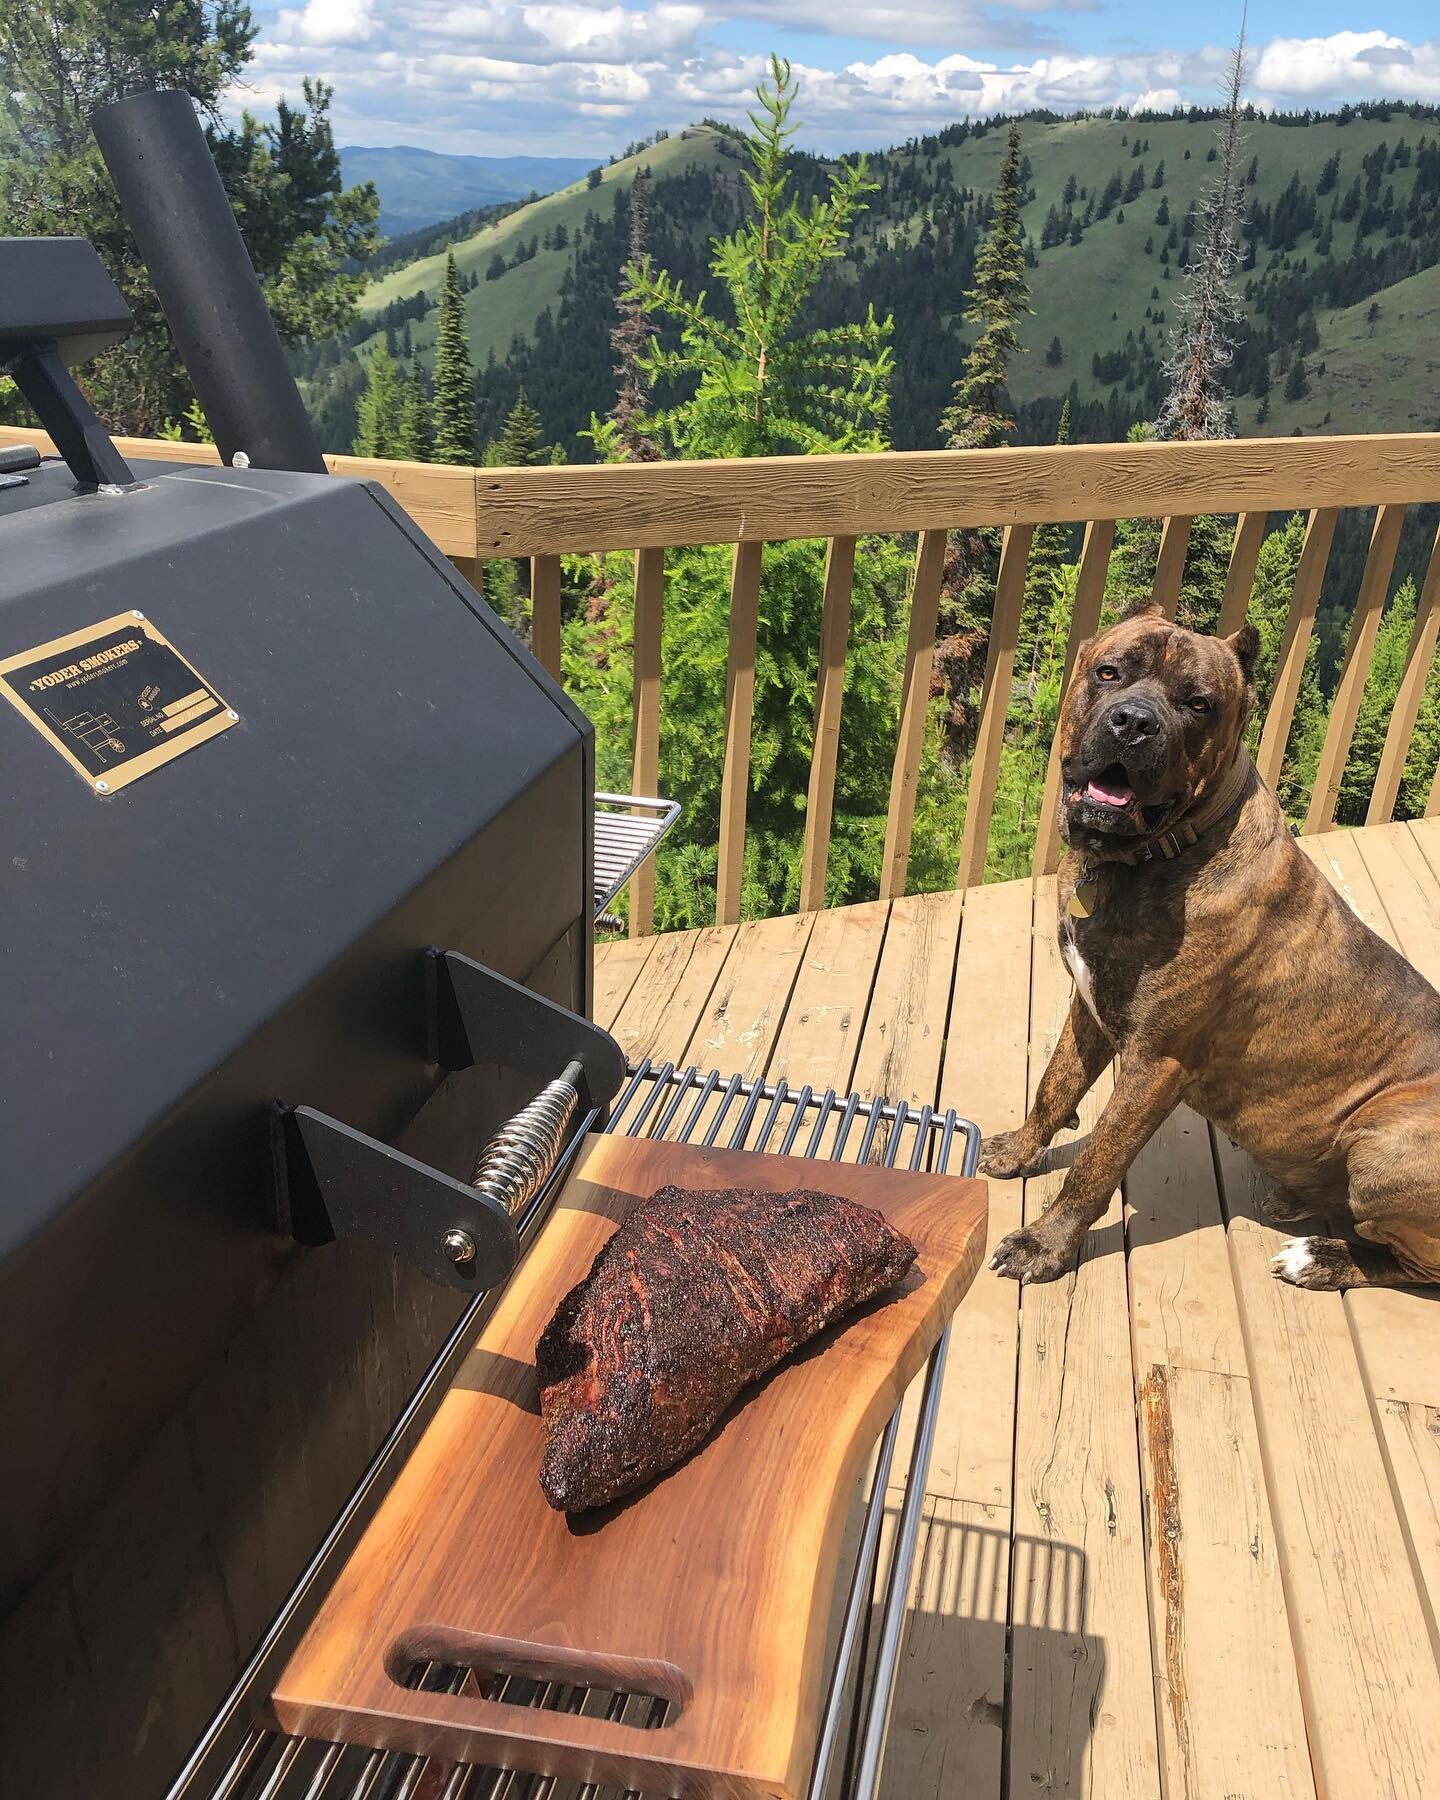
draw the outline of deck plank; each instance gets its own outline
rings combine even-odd
[[[594,953],[593,995],[591,1013],[593,1021],[603,1029],[609,1030],[624,1003],[636,985],[655,946],[663,940],[653,937],[638,939],[619,939],[597,944]]]
[[[609,1028],[628,1058],[635,1062],[648,1056],[653,1062],[681,1061],[735,939],[735,926],[709,926],[689,931],[664,934],[652,940],[655,947],[622,1005]]]
[[[1126,1179],[1128,1266],[1132,1337],[1138,1383],[1150,1367],[1184,1368],[1244,1377],[1246,1372],[1243,1338],[1231,1275],[1208,1128],[1195,1112],[1178,1106],[1136,1158]]]
[[[1144,1497],[1152,1654],[1166,1795],[1198,1800],[1214,1794],[1313,1797],[1315,1792],[1235,1292],[1208,1128],[1188,1107],[1177,1108],[1131,1167],[1126,1180],[1129,1296]]]
[[[930,1508],[886,1759],[886,1793],[900,1800],[929,1795],[966,1795],[968,1800],[1001,1800],[1003,1775],[1003,1722],[1009,1596],[1015,1383],[1019,1289],[983,1266],[954,1319],[928,1485]],[[971,889],[966,896],[939,1095],[940,1105],[961,1108],[990,1133],[1021,1124],[1026,1108],[1032,890],[1027,880]],[[1020,1222],[1022,1184],[990,1182],[989,1249]]]
[[[725,1076],[739,1075],[748,1080],[763,1076],[786,1014],[817,914],[797,914],[769,920],[747,921],[738,926],[721,970],[688,1041],[677,1060],[695,1064],[702,1071],[717,1069]],[[718,1094],[706,1103],[692,1136],[701,1141],[724,1103]],[[728,1143],[733,1125],[738,1124],[738,1110],[731,1106],[718,1142]]]
[[[1369,1391],[1386,1467],[1416,1577],[1434,1654],[1440,1660],[1440,1295],[1434,1291],[1368,1290],[1346,1293],[1344,1301],[1363,1376]],[[1380,826],[1348,834],[1383,900],[1386,918],[1378,929],[1432,984],[1440,980],[1440,868],[1432,859],[1440,849],[1440,838],[1430,831]]]
[[[1089,1234],[1076,1270],[1057,1282],[1024,1288],[1021,1307],[1014,1522],[1015,1546],[1008,1791],[1013,1795],[1047,1792],[1139,1798],[1160,1792],[1134,1390],[1130,1360],[1120,1198],[1117,1193],[1105,1218]],[[1047,921],[1054,917],[1054,879],[1036,882],[1029,1086],[1032,1097],[1066,1015],[1072,988]],[[1064,1171],[1055,1168],[1025,1183],[1024,1216],[1034,1218],[1058,1191]],[[1111,1090],[1108,1072],[1081,1106],[1082,1131],[1091,1128]]]
[[[1318,1788],[1330,1800],[1391,1796],[1414,1800],[1440,1792],[1440,1685],[1425,1619],[1341,1296],[1296,1290],[1273,1279],[1269,1260],[1283,1238],[1258,1218],[1257,1202],[1265,1182],[1248,1158],[1217,1133],[1217,1146],[1230,1222],[1230,1250],[1242,1309],[1260,1439]]]
[[[963,909],[963,893],[952,890],[903,897],[894,901],[854,1074],[854,1090],[919,1107],[936,1103]],[[907,1392],[899,1446],[891,1474],[892,1486],[904,1486],[923,1380],[919,1376]],[[887,1149],[889,1126],[880,1127],[869,1154],[878,1161]],[[847,1149],[847,1160],[859,1150],[858,1134]]]
[[[877,969],[884,944],[891,902],[877,901],[816,914],[784,1020],[769,1059],[767,1080],[787,1079],[796,1088],[808,1084],[821,1094],[830,1086],[842,1095],[850,1089]]]
[[[858,1091],[921,1105],[935,1103],[957,945],[960,937],[963,898],[959,891],[951,891],[907,896],[894,900],[855,1069],[854,1084]]]

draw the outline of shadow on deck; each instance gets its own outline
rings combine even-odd
[[[1023,1292],[983,1270],[955,1319],[884,1779],[892,1800],[1029,1795],[1312,1797],[1340,1800],[1440,1795],[1440,1296],[1418,1293],[1306,1294],[1274,1282],[1268,1260],[1282,1237],[1258,1216],[1259,1174],[1236,1148],[1183,1108],[1155,1135],[1066,1280]],[[631,1054],[959,1108],[990,1133],[1019,1124],[1069,1004],[1070,984],[1055,948],[1053,881],[1025,881],[608,945],[597,951],[596,1014]],[[1440,985],[1440,819],[1300,840],[1360,915]],[[991,1241],[1045,1206],[1070,1159],[1062,1141],[1045,1173],[1025,1183],[991,1183]],[[1103,1082],[1082,1109],[1081,1136],[1105,1099]]]

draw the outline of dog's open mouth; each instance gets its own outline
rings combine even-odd
[[[1129,784],[1122,766],[1117,763],[1112,765],[1098,778],[1090,778],[1083,792],[1083,797],[1097,804],[1120,810],[1127,808],[1134,804],[1136,797],[1133,789]]]
[[[1166,804],[1146,804],[1141,802],[1123,765],[1116,762],[1070,789],[1067,798],[1071,811],[1081,813],[1087,823],[1102,829],[1141,832],[1155,829],[1168,811]]]

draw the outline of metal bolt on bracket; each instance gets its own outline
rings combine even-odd
[[[477,1253],[475,1241],[469,1232],[457,1227],[452,1227],[443,1234],[441,1242],[445,1254],[452,1263],[461,1268],[467,1267],[474,1262]]]

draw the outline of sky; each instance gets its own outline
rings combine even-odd
[[[799,145],[819,152],[883,147],[965,117],[1042,106],[1062,112],[1117,104],[1157,107],[1216,100],[1227,52],[1240,24],[1240,0],[1202,7],[1153,4],[1153,0],[873,0],[862,7],[847,0],[464,0],[251,0],[259,32],[247,87],[232,100],[262,114],[310,74],[332,83],[339,144],[411,144],[455,153],[606,156],[661,127],[672,130],[708,115],[739,123],[771,50],[789,59],[801,84]],[[1250,98],[1262,108],[1322,108],[1376,96],[1440,101],[1440,13],[1433,0],[1382,0],[1381,23],[1362,19],[1355,0],[1257,0],[1249,12]]]

